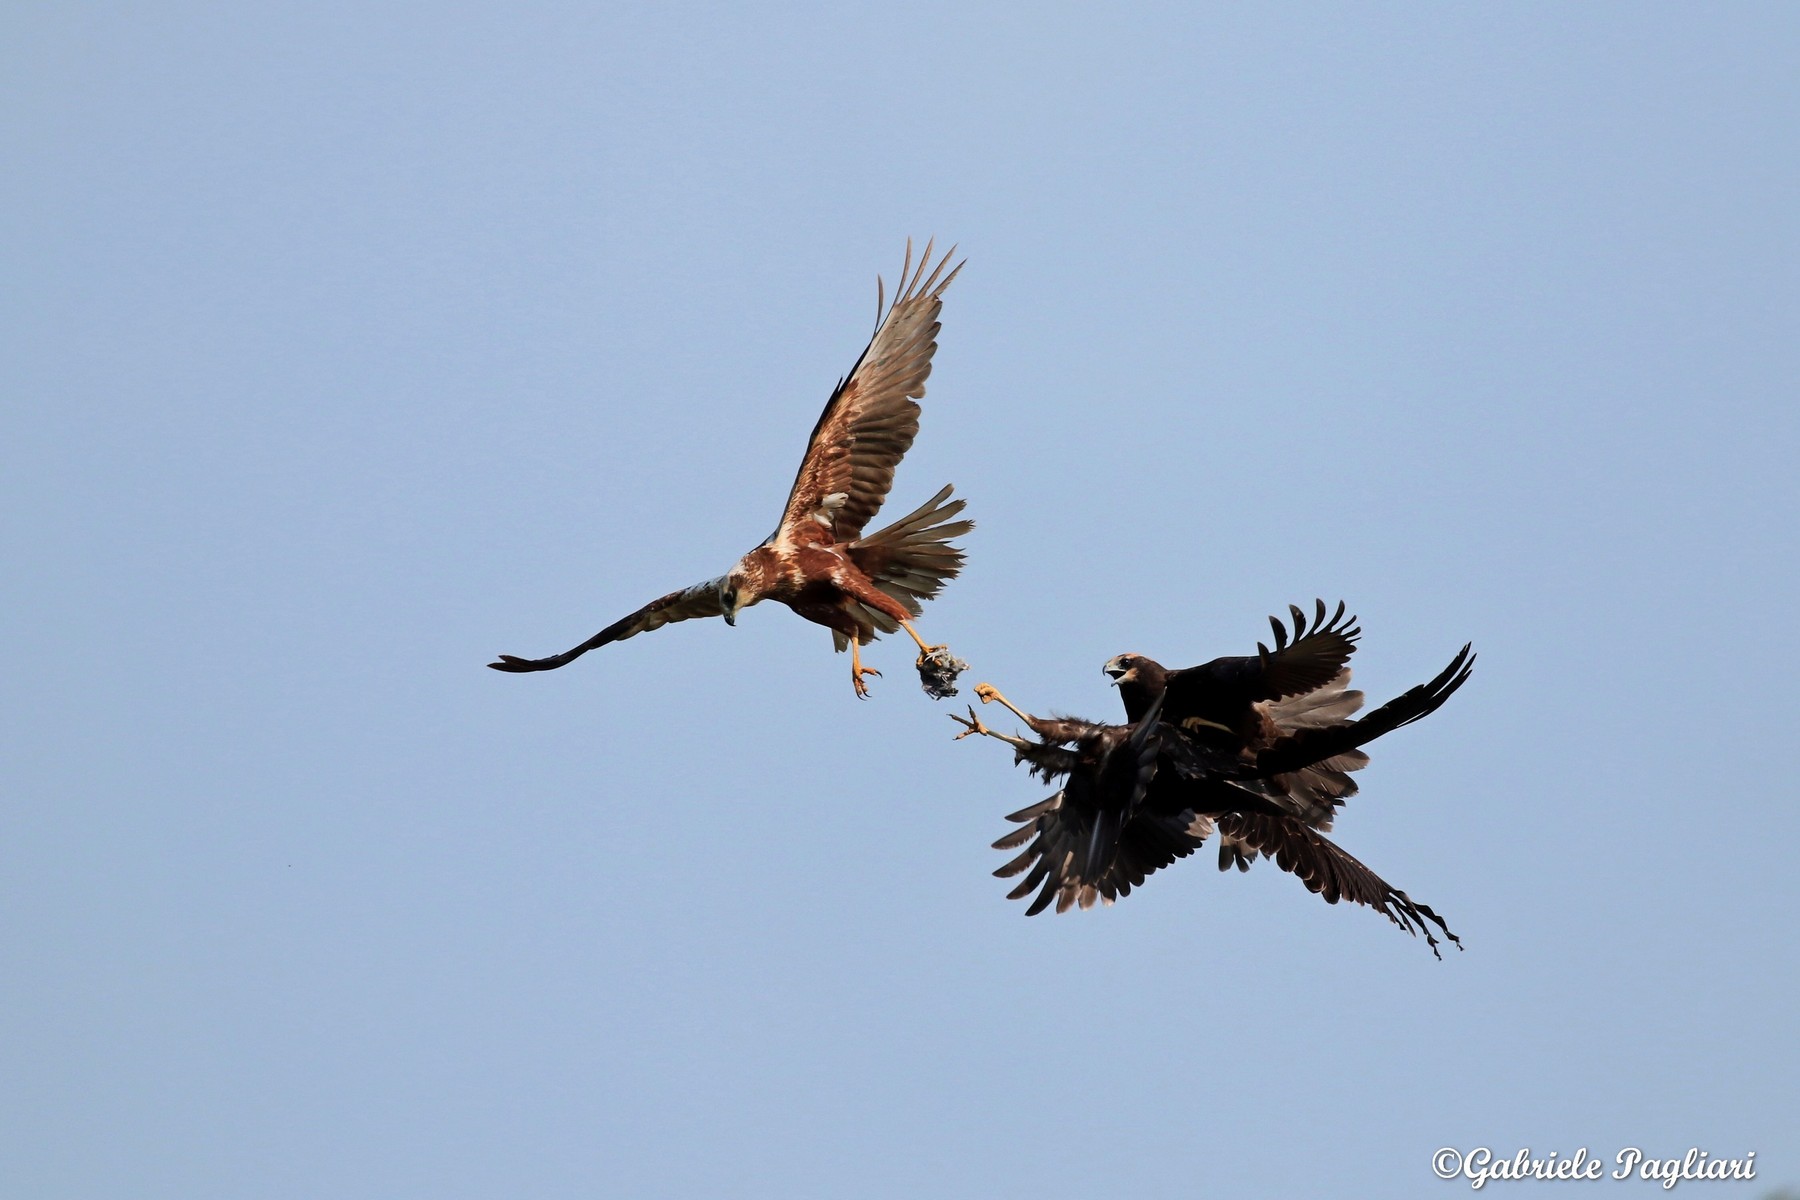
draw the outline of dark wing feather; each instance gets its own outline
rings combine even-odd
[[[1448,666],[1430,681],[1410,689],[1356,721],[1336,725],[1295,730],[1257,753],[1255,771],[1267,775],[1296,770],[1347,753],[1395,729],[1428,716],[1444,704],[1469,678],[1475,658],[1471,644],[1466,644]]]
[[[1011,850],[1031,844],[994,874],[1005,879],[1026,872],[1008,898],[1021,899],[1038,890],[1026,913],[1032,916],[1054,903],[1057,912],[1117,900],[1149,873],[1189,853],[1206,837],[1207,825],[1188,833],[1195,815],[1146,814],[1139,811],[1155,771],[1164,728],[1156,723],[1154,705],[1150,717],[1135,727],[1099,727],[1084,743],[1082,760],[1068,762],[1068,780],[1062,792],[1010,817],[1025,826],[997,840],[994,848]]]
[[[1270,617],[1275,645],[1273,650],[1259,642],[1257,655],[1218,658],[1203,665],[1169,673],[1167,720],[1177,724],[1192,717],[1232,724],[1247,705],[1311,692],[1332,682],[1350,660],[1361,632],[1353,615],[1347,615],[1342,601],[1330,616],[1321,598],[1309,626],[1307,614],[1297,606],[1290,606],[1293,634],[1276,618]]]
[[[1088,881],[1096,881],[1112,861],[1123,825],[1139,808],[1155,771],[1160,745],[1154,716],[1131,728],[1128,736],[1121,737],[1122,729],[1109,730],[1098,760],[1086,760],[1070,773],[1065,789],[1064,811],[1074,816],[1083,825],[1076,837],[1082,847],[1074,865],[1075,874]]]
[[[817,421],[774,538],[803,543],[823,540],[854,541],[882,505],[892,485],[895,467],[910,447],[918,430],[919,405],[936,347],[941,296],[963,265],[946,271],[953,247],[926,276],[933,248],[929,242],[915,272],[909,242],[896,299],[849,375],[839,383]],[[814,518],[828,507],[829,528]],[[842,502],[826,507],[826,497],[843,496]]]
[[[501,655],[498,661],[487,664],[493,669],[510,672],[528,672],[554,669],[567,664],[592,649],[679,621],[722,615],[724,611],[720,591],[721,579],[713,579],[661,597],[601,631],[583,643],[563,653],[540,659],[524,659],[509,655]]]
[[[1428,921],[1461,949],[1461,941],[1430,907],[1411,900],[1333,842],[1300,821],[1285,817],[1232,813],[1217,819],[1217,829],[1227,844],[1241,844],[1254,852],[1273,858],[1282,869],[1296,875],[1313,892],[1334,904],[1344,899],[1374,908],[1410,934],[1423,934],[1435,956],[1442,958]],[[1221,870],[1232,864],[1222,857]]]
[[[1078,858],[1082,846],[1094,843],[1095,826],[1063,806],[1067,793],[1062,792],[1012,818],[1026,822],[994,843],[996,850],[1024,850],[993,874],[1006,879],[1030,870],[1007,897],[1021,900],[1035,890],[1040,892],[1025,915],[1034,915],[1055,902],[1060,912],[1076,904],[1087,907],[1099,899],[1109,903],[1127,894],[1150,874],[1196,851],[1212,830],[1211,818],[1191,813],[1139,812],[1114,832],[1112,859],[1094,874],[1084,874]]]

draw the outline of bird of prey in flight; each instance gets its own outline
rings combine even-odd
[[[489,666],[513,673],[560,668],[588,651],[678,621],[720,615],[733,626],[741,609],[765,600],[778,600],[806,619],[831,629],[836,650],[851,649],[852,682],[859,698],[869,694],[862,677],[880,673],[861,664],[860,647],[880,634],[903,630],[919,645],[921,677],[947,661],[944,647],[927,645],[911,622],[961,567],[964,554],[949,541],[973,529],[973,521],[955,519],[966,504],[947,486],[905,517],[870,535],[863,531],[888,496],[896,467],[917,435],[922,397],[936,347],[942,296],[963,265],[949,266],[954,247],[932,266],[930,242],[915,269],[910,240],[895,298],[851,372],[836,386],[817,421],[776,529],[721,576],[663,596],[563,653],[532,660],[504,654]]]
[[[1037,776],[1064,782],[1054,795],[1008,817],[1022,827],[997,840],[995,848],[1024,851],[995,873],[1004,878],[1025,874],[1009,899],[1038,892],[1027,913],[1112,902],[1157,870],[1191,854],[1215,831],[1220,836],[1220,867],[1245,869],[1264,854],[1333,904],[1344,898],[1374,908],[1407,932],[1422,933],[1436,955],[1432,924],[1460,947],[1460,942],[1432,909],[1409,898],[1324,836],[1338,807],[1357,789],[1347,774],[1368,762],[1358,747],[1435,711],[1468,679],[1474,657],[1467,645],[1438,676],[1355,720],[1363,696],[1349,689],[1347,663],[1360,632],[1341,606],[1328,620],[1322,602],[1309,629],[1305,613],[1293,608],[1293,635],[1274,620],[1276,648],[1171,672],[1143,656],[1119,655],[1103,668],[1120,684],[1128,723],[1109,725],[1072,718],[1040,718],[1020,710],[989,684],[977,685],[977,697],[1004,705],[1029,726],[1038,740],[996,733],[971,711],[958,738],[980,733],[1008,743]]]

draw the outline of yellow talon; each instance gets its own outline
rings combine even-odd
[[[980,720],[971,705],[969,709],[969,718],[964,718],[955,714],[948,714],[952,720],[957,722],[965,727],[964,731],[954,736],[953,740],[961,740],[969,736],[980,734],[990,734],[991,732]]]
[[[869,690],[862,680],[863,675],[873,675],[879,677],[881,673],[877,670],[863,666],[860,660],[860,649],[858,639],[851,637],[850,642],[852,657],[852,681],[858,699],[869,699]]]
[[[984,704],[994,702],[1000,703],[1026,724],[1034,728],[1033,718],[1018,708],[1003,695],[992,684],[983,682],[975,686],[974,691],[976,695]]]
[[[900,623],[905,632],[913,639],[920,649],[920,655],[916,665],[922,665],[925,659],[935,651],[948,649],[947,645],[927,645],[910,622],[902,619]]]

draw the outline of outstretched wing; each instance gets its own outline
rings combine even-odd
[[[1416,686],[1357,720],[1331,726],[1296,729],[1256,753],[1255,771],[1265,775],[1294,771],[1356,749],[1387,733],[1428,716],[1442,706],[1469,678],[1475,657],[1471,644],[1466,644],[1443,671],[1427,683]]]
[[[942,295],[963,264],[946,271],[954,246],[926,276],[933,250],[929,242],[915,271],[910,240],[896,298],[851,372],[838,385],[817,421],[774,538],[798,544],[822,541],[848,542],[857,538],[884,501],[892,485],[895,467],[911,446],[918,430],[919,404],[936,346]]]
[[[1030,825],[995,843],[996,848],[1012,849],[1036,834],[1025,852],[994,873],[1002,878],[1030,869],[1008,898],[1021,898],[1039,889],[1026,914],[1036,915],[1054,902],[1059,913],[1077,905],[1085,909],[1100,901],[1110,904],[1148,874],[1199,844],[1165,819],[1140,820],[1139,808],[1155,771],[1161,736],[1154,705],[1149,716],[1132,728],[1111,727],[1097,740],[1106,743],[1102,748],[1089,741],[1079,762],[1073,763],[1064,789],[1050,800],[1009,818]],[[1088,756],[1099,748],[1098,759]]]
[[[1189,811],[1174,813],[1140,812],[1119,831],[1112,861],[1094,877],[1083,876],[1076,864],[1076,848],[1093,828],[1072,821],[1061,809],[1067,793],[1062,792],[1006,818],[1022,826],[992,844],[998,850],[1026,849],[992,874],[1007,879],[1029,870],[1029,874],[1007,897],[1022,900],[1035,889],[1040,890],[1026,914],[1032,915],[1055,903],[1059,912],[1074,906],[1086,908],[1097,902],[1109,905],[1143,883],[1147,876],[1198,850],[1212,830],[1212,818]]]
[[[695,618],[721,616],[724,611],[721,595],[722,579],[716,578],[663,596],[601,631],[583,643],[563,653],[540,659],[526,659],[502,654],[498,661],[487,664],[493,669],[510,672],[528,672],[554,669],[565,665],[590,650],[672,623]]]
[[[1344,899],[1374,908],[1407,932],[1424,935],[1435,956],[1442,958],[1428,921],[1461,949],[1460,940],[1430,907],[1411,900],[1337,845],[1303,823],[1287,817],[1232,813],[1216,819],[1222,842],[1221,870],[1235,863],[1243,870],[1259,853],[1273,858],[1279,867],[1299,877],[1308,889],[1334,904]]]
[[[1247,705],[1311,692],[1334,681],[1353,654],[1360,631],[1353,615],[1347,615],[1342,601],[1330,616],[1321,598],[1309,625],[1307,614],[1297,606],[1290,606],[1293,634],[1276,618],[1270,617],[1275,645],[1273,650],[1259,642],[1256,656],[1223,657],[1196,667],[1170,673],[1167,686],[1166,720],[1178,724],[1196,716],[1212,722],[1234,723]]]

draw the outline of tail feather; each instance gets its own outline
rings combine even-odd
[[[967,503],[962,499],[950,500],[954,487],[948,484],[919,508],[880,530],[848,544],[847,553],[880,590],[898,602],[913,617],[920,615],[924,602],[935,597],[949,580],[957,576],[965,560],[962,550],[948,542],[973,530],[973,520],[956,519]],[[860,611],[878,632],[893,633],[899,628],[890,616],[861,605]],[[848,645],[842,635],[833,635],[839,650]]]

